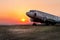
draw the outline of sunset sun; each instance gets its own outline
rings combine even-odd
[[[22,18],[21,20],[22,22],[26,22],[26,19]]]

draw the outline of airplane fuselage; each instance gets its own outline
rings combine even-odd
[[[32,22],[36,22],[45,23],[51,23],[49,24],[54,23],[60,23],[60,17],[53,15],[40,11],[35,10],[31,10],[25,14],[28,14],[26,15],[30,17]]]

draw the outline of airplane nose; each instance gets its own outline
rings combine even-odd
[[[29,12],[26,12],[26,15],[29,16]]]
[[[31,12],[27,12],[26,14],[27,16],[32,17],[32,13]]]
[[[34,13],[32,12],[26,12],[26,15],[29,17],[33,18],[34,17]]]

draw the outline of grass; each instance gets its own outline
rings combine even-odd
[[[25,25],[27,26],[14,25],[5,25],[3,26],[4,25],[0,26],[0,40],[60,40],[60,26],[29,26]]]

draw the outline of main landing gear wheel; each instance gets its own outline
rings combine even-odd
[[[48,25],[47,26],[51,24],[48,22],[44,25]]]
[[[49,19],[45,21],[46,25],[55,25],[57,23],[53,20]]]
[[[55,25],[57,23],[53,22],[52,21],[51,25]]]
[[[55,25],[57,23],[53,22],[47,22],[46,25]]]

